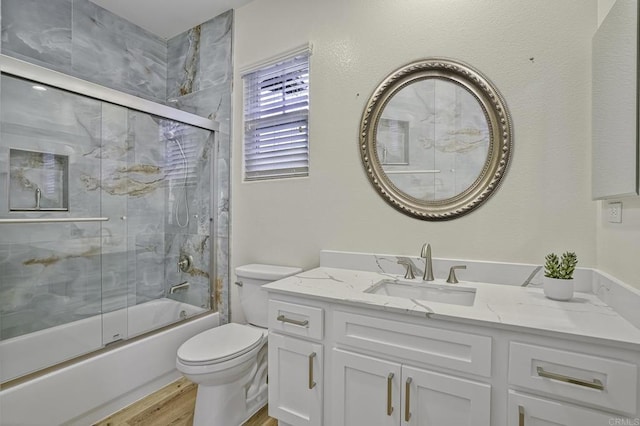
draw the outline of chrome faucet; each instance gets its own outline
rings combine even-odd
[[[180,290],[185,289],[190,286],[189,282],[186,281],[184,282],[170,287],[169,292],[169,294],[173,294],[177,291]]]
[[[421,257],[425,259],[425,268],[423,276],[423,281],[434,281],[433,268],[432,263],[431,248],[430,244],[425,243],[422,247],[421,252]]]
[[[184,254],[181,254],[177,263],[177,272],[188,272],[193,264],[193,260],[192,256]]]

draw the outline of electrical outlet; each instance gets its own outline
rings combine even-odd
[[[622,221],[622,203],[620,202],[610,202],[612,203],[608,203],[608,222],[613,223],[621,223]]]

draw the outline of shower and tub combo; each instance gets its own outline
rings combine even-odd
[[[0,55],[2,73],[0,88],[0,294],[0,403],[4,422],[20,418],[20,405],[45,396],[47,391],[63,383],[68,393],[71,379],[91,375],[117,361],[148,365],[149,375],[138,367],[130,385],[106,376],[101,398],[111,398],[129,392],[141,392],[161,377],[166,381],[178,377],[172,365],[177,347],[194,334],[219,324],[212,284],[215,280],[216,239],[214,219],[216,210],[215,145],[217,122]],[[48,421],[73,424],[73,419],[99,407],[97,396],[78,394],[75,409],[56,406],[57,420],[47,417]],[[166,347],[167,355],[158,355],[157,347]],[[55,405],[55,394],[46,396]],[[87,393],[87,386],[76,382]]]

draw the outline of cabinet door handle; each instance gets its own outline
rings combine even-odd
[[[278,317],[277,315],[277,320],[286,323],[288,323],[300,326],[307,327],[310,321],[306,320],[300,321],[301,320],[296,320],[288,318],[284,315],[279,315]]]
[[[567,376],[555,373],[545,371],[543,367],[538,366],[536,370],[538,375],[541,377],[547,378],[559,381],[578,385],[599,390],[604,390],[604,385],[600,380],[596,379],[589,381],[581,379],[574,378]]]
[[[394,373],[389,373],[388,377],[387,378],[387,416],[391,416],[394,409],[392,405],[392,382],[394,375]]]
[[[411,417],[410,408],[410,394],[412,379],[413,378],[409,377],[406,382],[405,387],[405,422],[409,422]]]
[[[316,356],[316,352],[312,352],[308,357],[308,375],[309,373],[308,380],[308,389],[312,389],[316,386],[316,382],[313,379],[314,374],[313,373],[313,361]]]
[[[518,414],[519,418],[518,422],[518,426],[525,426],[525,411],[523,406],[519,404],[518,409],[519,413]]]

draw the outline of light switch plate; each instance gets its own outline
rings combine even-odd
[[[608,222],[613,223],[622,223],[622,202],[609,202],[608,205],[607,218],[608,216]]]

